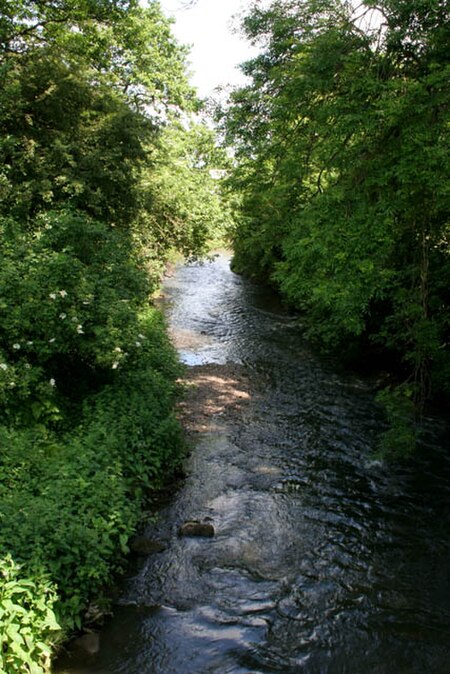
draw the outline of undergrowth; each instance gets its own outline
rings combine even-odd
[[[151,309],[141,322],[141,357],[115,373],[113,380],[81,401],[71,430],[67,418],[63,424],[42,424],[37,421],[29,426],[0,426],[0,669],[4,674],[41,674],[48,671],[52,649],[57,642],[79,628],[90,602],[99,598],[117,573],[122,571],[128,550],[127,541],[135,530],[149,490],[160,487],[180,464],[182,453],[181,431],[172,409],[179,391],[176,383],[179,367],[158,313]]]

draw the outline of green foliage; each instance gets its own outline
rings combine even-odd
[[[68,1],[44,8],[41,3],[18,3],[5,14],[9,35],[0,52],[0,232],[3,244],[0,272],[0,405],[11,421],[53,423],[62,419],[65,405],[111,379],[112,370],[132,361],[139,352],[136,314],[156,288],[166,259],[173,247],[191,256],[204,252],[208,240],[227,218],[227,210],[209,171],[222,162],[211,132],[199,125],[187,129],[175,120],[181,110],[190,111],[194,102],[183,71],[185,52],[175,44],[157,2],[145,9],[134,3],[100,2],[84,3]]]
[[[5,451],[3,470],[9,468],[17,475],[13,489],[1,485],[2,518],[1,549],[9,551],[30,573],[35,566],[44,568],[58,589],[58,602],[56,609],[60,621],[64,628],[71,629],[79,622],[82,612],[90,598],[110,579],[112,573],[120,568],[119,554],[115,560],[113,556],[120,545],[120,536],[124,534],[126,540],[136,522],[136,514],[127,499],[118,464],[107,465],[107,458],[103,452],[96,453],[93,447],[77,438],[64,438],[65,445],[53,435],[47,434],[42,437],[11,436],[3,432],[2,445],[6,442],[17,447],[15,453]]]
[[[381,458],[394,459],[405,458],[411,455],[416,448],[418,436],[416,420],[416,412],[414,401],[413,388],[407,384],[393,388],[386,388],[377,395],[377,401],[382,404],[385,412],[388,428],[381,436],[378,448],[378,454]]]
[[[189,255],[202,254],[213,230],[221,226],[227,214],[216,183],[210,175],[219,154],[211,132],[201,125],[187,130],[175,119],[196,107],[184,73],[185,51],[177,45],[157,2],[143,8],[138,3],[107,0],[86,3],[75,0],[47,4],[18,1],[7,7],[0,21],[0,167],[0,233],[3,245],[0,272],[0,405],[10,422],[52,424],[63,420],[67,406],[93,389],[111,381],[114,369],[124,367],[139,355],[137,313],[156,289],[166,258],[174,247]]]
[[[37,568],[44,570],[58,592],[55,608],[60,624],[69,630],[78,624],[88,604],[122,568],[128,538],[134,531],[148,490],[159,487],[179,465],[182,455],[181,430],[172,410],[179,392],[175,380],[179,367],[158,313],[153,310],[147,312],[140,322],[140,356],[125,367],[117,368],[115,381],[85,399],[83,415],[77,426],[65,433],[56,433],[43,426],[34,426],[28,429],[10,429],[0,426],[0,551],[10,552],[29,575]]]
[[[398,355],[414,385],[414,398],[420,405],[430,393],[448,391],[449,351],[448,295],[450,266],[449,232],[450,194],[448,189],[449,65],[444,45],[449,37],[449,17],[442,3],[387,0],[373,9],[371,3],[363,3],[356,12],[349,3],[309,2],[299,3],[283,0],[262,9],[255,6],[243,24],[249,38],[262,46],[262,53],[243,67],[252,80],[247,86],[232,93],[229,109],[223,112],[227,140],[235,147],[236,165],[229,183],[240,192],[234,234],[235,270],[272,279],[291,304],[303,311],[309,335],[326,348],[338,350],[351,339],[373,340]]]
[[[232,220],[231,214],[227,199],[222,188],[222,178],[229,165],[223,150],[217,147],[214,132],[203,123],[171,125],[162,133],[157,150],[153,155],[154,170],[148,172],[146,182],[151,206],[148,210],[147,233],[156,230],[163,233],[163,238],[171,238],[173,247],[188,257],[206,253],[210,239],[223,237]]]
[[[37,576],[29,577],[23,575],[21,567],[14,562],[10,555],[0,558],[0,670],[6,674],[44,674],[49,670],[51,651],[51,646],[61,629],[54,615],[53,606],[56,600],[56,591],[46,578]]]
[[[168,341],[163,322],[159,313],[149,309],[142,318],[137,347],[139,354],[126,369],[119,368],[116,382],[86,400],[84,414],[88,422],[84,424],[85,439],[94,447],[101,445],[109,458],[117,456],[121,463],[121,470],[129,491],[141,499],[146,489],[160,487],[166,473],[178,469],[181,456],[180,451],[182,444],[179,424],[171,410],[180,392],[175,380],[182,372]]]
[[[148,491],[165,483],[180,464],[183,449],[179,424],[174,415],[179,368],[159,313],[148,307],[167,259],[174,248],[188,255],[201,255],[214,231],[223,228],[230,214],[211,170],[223,168],[224,159],[207,127],[187,120],[200,106],[185,76],[186,51],[177,44],[157,1],[144,7],[135,0],[19,0],[0,2],[0,346],[0,547],[1,571],[9,575],[6,595],[0,586],[0,628],[8,621],[0,657],[7,672],[47,672],[54,625],[53,608],[65,634],[80,626],[88,604],[99,596],[124,563],[128,539],[135,529]],[[22,593],[24,604],[10,600]]]
[[[103,82],[93,86],[93,74],[87,65],[62,63],[59,55],[46,52],[11,61],[0,70],[0,76],[5,104],[0,115],[2,138],[0,142],[0,155],[2,159],[2,208],[21,220],[28,219],[59,204],[71,204],[98,218],[110,218],[112,222],[129,223],[136,213],[138,169],[145,157],[142,142],[154,132],[152,124],[136,111],[130,109],[125,99]]]
[[[159,115],[158,106],[195,106],[195,98],[185,76],[185,50],[178,45],[171,34],[169,21],[163,16],[159,3],[150,0],[146,8],[135,0],[60,0],[53,3],[43,3],[38,0],[17,0],[13,3],[2,2],[2,12],[0,16],[0,60],[5,64],[26,61],[28,57],[43,54],[64,55],[65,64],[83,66],[89,68],[95,84],[105,83],[110,90],[120,92],[133,107],[155,106],[154,114]]]
[[[82,385],[82,378],[98,376],[102,371],[105,378],[125,358],[132,359],[136,357],[139,326],[136,313],[152,288],[137,256],[134,260],[121,232],[76,211],[59,211],[40,216],[40,233],[11,235],[11,227],[5,226],[3,230],[5,240],[10,244],[5,251],[0,276],[0,294],[3,310],[0,316],[0,332],[3,336],[0,378],[1,401],[9,415],[30,415],[36,402],[52,401],[56,404],[61,394],[77,394],[77,378]]]

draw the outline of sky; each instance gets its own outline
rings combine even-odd
[[[232,18],[250,5],[250,0],[196,0],[192,7],[186,8],[187,0],[161,0],[161,5],[165,14],[175,19],[173,31],[179,42],[192,46],[189,59],[192,74],[191,82],[197,89],[200,96],[205,97],[212,95],[216,87],[229,84],[238,85],[245,83],[245,78],[235,66],[249,58],[257,52],[244,39],[233,31],[233,24],[239,23]]]
[[[197,89],[200,96],[204,98],[214,94],[214,89],[219,86],[244,84],[246,79],[236,66],[258,53],[237,31],[239,23],[238,16],[244,14],[252,4],[252,0],[159,0],[164,13],[174,19],[173,31],[178,41],[191,47],[189,60],[192,73],[191,82]],[[359,26],[364,29],[379,29],[383,19],[377,10],[373,10],[359,22]],[[357,0],[351,0],[358,16],[360,4]]]

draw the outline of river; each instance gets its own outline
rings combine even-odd
[[[218,389],[205,388],[203,415],[192,430],[193,446],[186,465],[187,479],[160,511],[156,522],[148,525],[148,536],[163,542],[165,548],[131,568],[112,618],[100,633],[100,653],[89,658],[74,658],[65,671],[71,674],[265,674],[271,672],[315,674],[449,674],[450,665],[450,462],[447,455],[448,435],[442,421],[427,419],[420,453],[410,464],[389,466],[372,458],[383,419],[374,400],[373,382],[353,374],[343,374],[313,353],[303,338],[298,320],[285,312],[268,290],[229,271],[229,257],[220,253],[213,262],[180,265],[165,285],[166,308],[174,340],[194,379],[217,383]],[[208,520],[216,529],[214,538],[187,538],[176,535],[181,524],[187,519]]]

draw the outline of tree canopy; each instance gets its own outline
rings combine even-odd
[[[155,287],[168,253],[174,246],[187,255],[201,253],[212,230],[224,219],[222,202],[210,171],[219,159],[213,135],[200,123],[187,118],[199,105],[185,75],[185,50],[176,43],[170,31],[170,24],[155,1],[145,8],[136,3],[113,0],[60,0],[53,2],[7,2],[0,17],[1,48],[0,53],[0,225],[3,241],[0,280],[3,308],[0,318],[0,360],[6,368],[1,371],[0,389],[3,402],[14,416],[18,407],[23,411],[26,398],[33,405],[35,388],[64,373],[110,367],[116,360],[114,349],[136,342],[135,313]],[[196,161],[199,153],[204,155],[203,163]],[[47,385],[47,395],[56,395]]]
[[[449,171],[448,148],[450,63],[448,49],[450,25],[447,3],[436,0],[387,0],[380,3],[362,2],[358,7],[346,2],[278,0],[263,8],[257,2],[243,24],[249,39],[261,45],[261,54],[242,66],[251,83],[233,92],[226,118],[227,140],[235,147],[236,163],[231,183],[240,193],[239,223],[234,232],[236,269],[270,278],[293,305],[304,311],[310,336],[331,349],[359,340],[372,341],[397,354],[404,366],[405,391],[421,401],[432,392],[450,392],[449,329]]]

